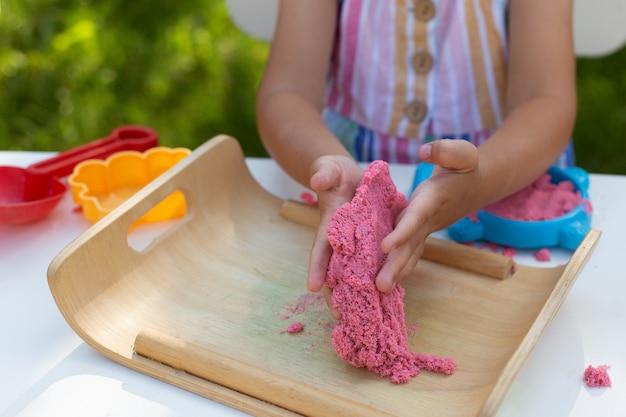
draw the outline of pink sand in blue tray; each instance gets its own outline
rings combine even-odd
[[[565,215],[581,204],[584,204],[586,213],[590,213],[592,209],[590,202],[582,197],[580,191],[576,191],[574,185],[571,181],[562,181],[557,184],[550,183],[551,177],[547,172],[530,185],[506,198],[486,206],[483,210],[491,214],[507,219],[527,221],[536,221],[553,219]]]

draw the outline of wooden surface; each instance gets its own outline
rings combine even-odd
[[[71,243],[53,261],[48,271],[49,285],[59,309],[75,331],[97,351],[126,366],[257,416],[285,416],[299,414],[315,416],[348,415],[345,410],[357,410],[359,415],[430,416],[492,416],[522,366],[562,302],[600,233],[592,230],[567,265],[548,269],[518,266],[513,278],[498,281],[482,274],[424,260],[402,284],[406,287],[405,308],[408,324],[417,328],[408,337],[413,350],[457,359],[458,370],[452,377],[424,372],[405,385],[396,385],[366,370],[355,368],[339,360],[329,341],[332,319],[322,299],[312,299],[306,290],[306,266],[314,229],[286,220],[280,213],[283,201],[267,193],[251,178],[237,142],[223,135],[209,141]],[[139,253],[128,245],[127,233],[131,224],[174,190],[181,190],[187,201],[188,215]],[[305,323],[305,330],[295,335],[282,332],[293,320]],[[302,305],[302,300],[314,300],[295,313],[293,307]]]

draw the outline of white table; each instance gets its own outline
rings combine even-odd
[[[19,226],[0,225],[0,416],[151,416],[237,416],[245,414],[124,367],[98,354],[82,341],[66,323],[54,303],[47,284],[47,267],[57,253],[91,225],[75,210],[68,192],[60,205],[43,221]],[[603,231],[602,237],[567,298],[529,359],[498,413],[498,417],[556,417],[623,416],[626,408],[626,256],[622,240],[626,235],[626,176],[590,175],[590,194],[594,209],[592,226]],[[271,160],[251,158],[247,160],[253,174],[265,188],[283,198],[297,198],[304,189],[288,178]],[[614,388],[587,388],[581,380],[585,366],[608,364]],[[26,166],[53,154],[33,152],[0,152],[0,165]],[[409,191],[413,176],[413,167],[393,165],[390,170],[400,191]],[[555,250],[550,265],[566,261],[570,252]],[[516,261],[524,263],[535,263],[530,253],[519,252]]]

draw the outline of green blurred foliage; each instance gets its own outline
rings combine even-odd
[[[577,63],[578,79],[577,85],[578,91],[578,114],[574,134],[574,143],[578,164],[590,172],[619,174],[626,175],[626,46],[615,53],[603,58],[579,58]]]
[[[106,135],[116,126],[127,124],[142,124],[153,128],[159,133],[162,145],[194,148],[214,135],[224,133],[239,138],[247,155],[266,155],[257,135],[254,114],[254,98],[268,50],[268,45],[245,36],[231,23],[222,0],[162,0],[158,2],[114,0],[104,2],[88,0],[10,0],[1,2],[0,21],[0,85],[3,93],[0,99],[0,149],[45,150],[62,150]]]
[[[163,145],[194,148],[214,135],[224,133],[238,138],[247,156],[266,156],[257,134],[254,113],[255,94],[268,51],[268,44],[247,37],[231,24],[223,0],[161,0],[157,2],[116,0],[0,0],[0,149],[43,150],[63,150],[106,135],[116,126],[127,124],[147,125],[158,131]],[[591,172],[626,174],[626,48],[608,57],[578,60],[579,115],[574,134],[574,141],[579,165]]]

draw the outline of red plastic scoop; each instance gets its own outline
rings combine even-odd
[[[58,179],[70,174],[78,163],[90,159],[105,159],[116,152],[124,150],[135,150],[141,152],[158,145],[158,136],[156,132],[149,128],[141,126],[122,126],[113,130],[109,136],[66,151],[46,160],[33,164],[26,168],[6,166],[0,166],[0,222],[16,224],[30,222],[46,216],[61,200],[67,190],[67,186]]]

